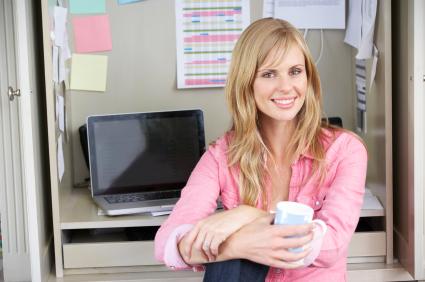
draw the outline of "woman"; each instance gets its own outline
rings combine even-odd
[[[226,95],[233,122],[231,130],[209,147],[195,168],[172,213],[157,233],[155,241],[156,257],[172,268],[181,269],[206,264],[206,281],[262,281],[266,275],[266,281],[346,281],[346,260],[348,246],[358,221],[364,190],[367,161],[367,154],[364,145],[353,133],[332,127],[321,121],[322,108],[319,76],[307,46],[299,32],[286,21],[268,18],[255,21],[243,32],[234,49],[226,87]],[[323,220],[328,227],[325,235],[320,227],[309,224],[286,227],[272,224],[273,218],[272,212],[279,201],[295,201],[311,206],[314,210],[314,218]],[[213,214],[220,195],[225,211]],[[302,252],[294,253],[288,249],[302,247]],[[305,262],[302,266],[296,263],[301,259]],[[248,275],[241,278],[240,273]]]

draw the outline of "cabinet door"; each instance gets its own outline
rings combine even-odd
[[[44,110],[41,74],[41,58],[36,36],[40,25],[39,21],[40,5],[37,1],[15,0],[5,0],[0,2],[0,132],[0,150],[1,220],[3,247],[4,281],[45,281],[50,272],[50,251],[51,239],[49,191],[46,174],[47,168],[47,159],[45,139]],[[13,87],[14,91],[20,90],[20,96],[13,96],[13,101],[9,97],[9,87]]]
[[[16,66],[14,28],[14,8],[11,0],[1,1],[0,14],[0,132],[0,193],[1,227],[3,255],[4,277],[4,281],[29,281],[31,276],[27,233],[26,206],[25,207],[26,198],[24,193],[23,172],[23,163],[21,160],[22,150],[20,134],[19,113],[19,98],[15,97],[13,101],[10,100],[8,94],[9,86],[15,90],[19,87],[16,72]]]
[[[421,280],[425,279],[424,254],[424,218],[425,154],[425,93],[424,89],[425,71],[425,31],[424,26],[425,2],[421,0],[399,0],[392,3],[396,6],[393,10],[395,18],[394,25],[395,29],[393,34],[394,58],[394,87],[395,97],[394,101],[395,153],[394,170],[395,176],[394,215],[395,247],[396,255],[399,259],[401,264],[406,268],[415,279]]]

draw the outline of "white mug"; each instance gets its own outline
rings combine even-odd
[[[314,210],[310,206],[300,203],[288,201],[282,201],[277,203],[276,208],[276,213],[274,221],[274,224],[285,225],[298,225],[307,224],[312,222],[316,223],[321,226],[322,230],[321,237],[325,234],[327,230],[327,226],[322,220],[318,219],[313,220]],[[301,248],[291,248],[290,251],[293,252],[301,252],[304,250]],[[303,259],[298,262],[303,264]]]

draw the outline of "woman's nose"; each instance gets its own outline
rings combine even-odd
[[[280,92],[286,93],[290,91],[292,87],[292,84],[288,76],[280,75],[278,81],[278,87]]]

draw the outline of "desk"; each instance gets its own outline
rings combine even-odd
[[[100,268],[95,271],[102,273],[111,272],[113,267],[117,272],[124,267],[138,267],[138,271],[142,271],[148,267],[152,270],[163,271],[168,270],[156,261],[153,254],[154,250],[153,240],[139,241],[129,241],[123,233],[125,228],[145,227],[160,226],[168,216],[153,217],[149,214],[118,216],[113,217],[109,216],[98,215],[98,208],[92,200],[88,189],[80,188],[61,193],[61,204],[60,223],[63,241],[62,245],[65,273],[91,273],[93,268]],[[380,231],[355,232],[349,250],[349,262],[355,263],[376,262],[383,262],[386,254],[386,231]],[[361,217],[375,217],[384,215],[383,210],[362,210]],[[118,232],[112,232],[111,236],[97,235],[92,231],[98,229],[105,231],[118,229]]]

